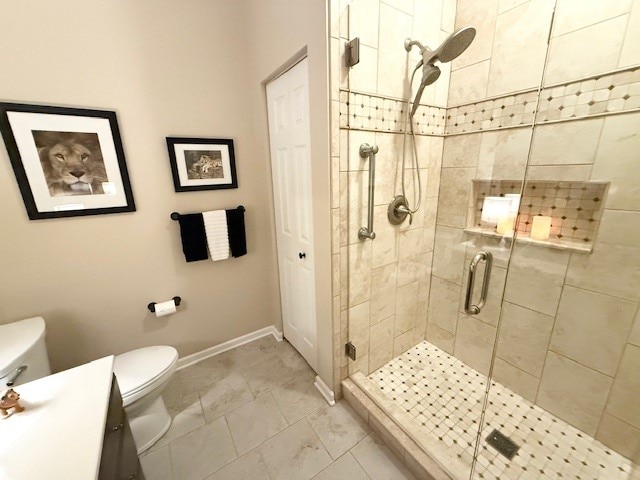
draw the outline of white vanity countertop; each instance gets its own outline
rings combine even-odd
[[[104,431],[111,387],[114,356],[110,356],[77,367],[15,387],[15,391],[19,393],[21,403],[26,409],[22,412],[0,420],[0,480],[36,480],[60,478],[67,480],[92,480],[98,477]]]

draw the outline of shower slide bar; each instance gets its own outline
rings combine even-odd
[[[373,217],[374,213],[375,163],[375,154],[377,154],[379,150],[377,145],[372,146],[366,143],[365,143],[360,146],[359,153],[362,158],[368,158],[369,160],[368,212],[368,223],[367,227],[362,227],[358,232],[358,238],[361,240],[368,238],[372,240],[376,237],[373,231],[373,225],[374,221]]]
[[[470,263],[468,273],[468,278],[464,308],[466,313],[472,315],[476,315],[480,313],[486,302],[488,295],[489,286],[493,260],[493,257],[491,253],[484,251],[479,251],[473,258]],[[485,269],[483,277],[480,300],[477,305],[471,305],[472,302],[476,271],[478,265],[481,260],[485,260]]]

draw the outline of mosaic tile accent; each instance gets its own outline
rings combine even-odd
[[[601,443],[523,398],[499,383],[492,381],[474,479],[508,479],[512,480],[541,479],[621,480],[629,478],[633,467],[632,462],[606,447]],[[486,378],[459,360],[427,342],[423,341],[366,377],[376,385],[378,394],[400,406],[406,414],[403,418],[441,443],[469,468],[472,462],[476,435],[486,386]],[[494,428],[511,438],[521,448],[511,462],[488,445],[485,439]]]
[[[533,124],[537,95],[537,90],[530,91],[504,97],[482,101],[467,105],[447,109],[445,134],[456,134],[500,128],[510,128]]]
[[[541,90],[537,114],[535,118],[536,124],[554,121],[564,121],[593,116],[607,115],[640,109],[640,67],[636,66],[622,71],[601,75],[563,84],[547,87]],[[533,124],[538,90],[532,89],[524,92],[455,107],[447,108],[445,135],[474,132],[490,129],[511,128]]]
[[[537,214],[552,217],[550,239],[576,241],[592,245],[597,233],[602,213],[603,205],[609,182],[583,182],[527,181],[520,204],[518,221],[516,228],[518,235],[530,236],[532,219]],[[509,180],[473,180],[474,190],[474,227],[482,227],[481,216],[484,197],[489,196],[501,196],[512,193],[520,193],[522,182]]]
[[[537,124],[555,120],[579,118],[620,112],[640,108],[640,66],[634,69],[606,75],[544,89],[541,92]]]
[[[361,130],[369,130],[391,132],[404,132],[406,125],[406,111],[407,105],[406,101],[351,91],[341,90],[340,95],[340,127]],[[446,109],[438,107],[421,104],[414,117],[413,124],[415,133],[421,135],[440,135],[444,134],[445,115]]]

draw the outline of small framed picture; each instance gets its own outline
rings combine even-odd
[[[115,112],[109,111],[22,104],[0,103],[0,131],[5,143],[29,218],[33,220],[75,216],[92,215],[136,211]]]
[[[175,189],[176,192],[238,188],[233,140],[229,139],[211,139],[166,137]]]

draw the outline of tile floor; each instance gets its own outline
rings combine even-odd
[[[330,408],[313,385],[315,375],[303,358],[286,341],[277,342],[271,337],[266,337],[178,371],[163,394],[173,419],[172,426],[162,439],[140,458],[147,480],[260,480],[264,479],[315,480],[399,480],[415,478],[348,405],[343,400]]]
[[[479,455],[474,479],[524,479],[625,480],[636,477],[640,468],[594,439],[523,398],[497,382],[492,382]],[[395,420],[413,422],[407,428],[423,436],[429,436],[457,457],[466,467],[467,477],[473,456],[476,434],[485,392],[486,378],[459,360],[424,340],[367,377],[377,386],[370,393],[384,396],[403,417]],[[495,427],[521,446],[517,454],[511,462],[483,441]]]

